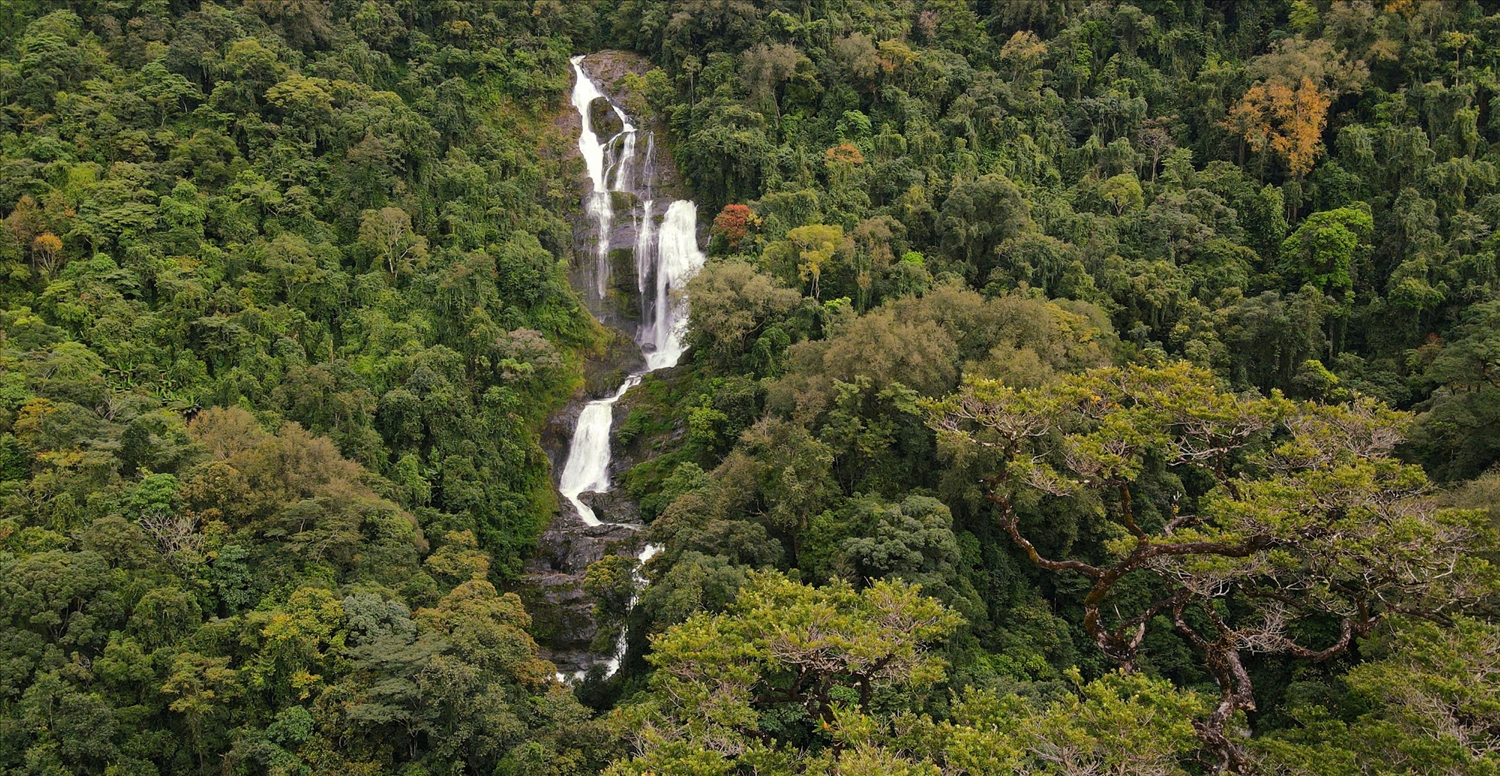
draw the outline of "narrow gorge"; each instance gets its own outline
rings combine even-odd
[[[550,657],[559,667],[559,678],[576,682],[598,664],[607,678],[615,673],[627,647],[624,627],[609,653],[589,651],[598,627],[580,588],[588,565],[610,554],[627,554],[637,559],[636,585],[644,584],[638,569],[660,549],[641,539],[638,512],[619,494],[613,493],[612,438],[618,402],[650,373],[676,366],[684,351],[683,334],[688,312],[683,286],[705,262],[698,240],[696,203],[670,197],[675,174],[669,159],[659,158],[653,128],[635,122],[589,71],[592,57],[580,55],[571,59],[575,78],[570,100],[578,123],[578,151],[587,169],[581,220],[577,222],[580,261],[572,274],[575,287],[594,315],[620,339],[629,338],[634,346],[612,348],[602,372],[594,365],[582,400],[576,400],[554,426],[577,414],[554,456],[560,511],[529,570],[532,584],[546,591],[542,606]]]

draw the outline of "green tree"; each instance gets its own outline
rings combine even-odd
[[[1368,208],[1346,207],[1312,214],[1281,245],[1281,267],[1293,285],[1311,284],[1325,293],[1340,293],[1353,289],[1355,284],[1354,270],[1358,261],[1367,255],[1374,224]]]
[[[1500,339],[1496,333],[1500,323],[1500,303],[1482,302],[1469,308],[1450,341],[1440,345],[1427,370],[1428,377],[1442,386],[1433,396],[1428,410],[1420,416],[1414,437],[1431,468],[1444,480],[1477,476],[1500,458],[1491,430],[1500,419],[1500,351]]]
[[[848,252],[842,227],[819,224],[813,224],[795,228],[788,232],[785,251],[793,258],[799,278],[805,282],[810,282],[810,295],[816,300],[820,298],[820,280],[825,271],[831,269],[835,259]]]
[[[728,367],[735,365],[760,335],[793,310],[800,300],[800,293],[780,284],[772,276],[759,272],[749,263],[732,259],[711,262],[688,283],[688,292],[692,301],[687,338],[698,349],[709,354],[716,362]]]
[[[842,707],[867,708],[883,693],[926,688],[944,678],[944,662],[926,648],[951,634],[960,619],[914,587],[897,582],[879,582],[858,593],[845,584],[820,589],[801,585],[773,572],[752,574],[728,612],[718,615],[699,614],[654,639],[650,661],[657,667],[646,699],[626,709],[622,720],[633,730],[642,754],[615,767],[620,774],[691,768],[724,773],[759,762],[783,762],[787,767],[834,743],[830,734]]]
[[[205,764],[209,746],[216,743],[221,721],[229,715],[230,705],[245,692],[237,670],[229,667],[229,657],[212,657],[186,652],[175,655],[167,678],[159,690],[172,698],[168,708],[183,717],[201,769]]]
[[[1029,208],[1018,187],[1006,177],[991,175],[956,186],[942,206],[938,223],[944,246],[952,253],[964,256],[970,263],[979,277],[983,277],[994,261],[994,249],[1007,239],[1018,234],[1030,224]]]
[[[914,582],[923,582],[924,576],[943,581],[954,574],[960,552],[951,528],[952,519],[948,509],[938,501],[927,497],[911,496],[898,505],[864,504],[865,508],[873,512],[865,535],[846,539],[840,549],[851,559],[860,579],[895,576]]]
[[[1500,640],[1493,625],[1461,617],[1449,627],[1414,619],[1402,619],[1367,644],[1372,660],[1353,667],[1344,679],[1356,705],[1366,710],[1353,719],[1339,718],[1336,707],[1308,704],[1294,709],[1298,724],[1256,742],[1255,753],[1260,765],[1267,770],[1306,773],[1488,773],[1500,765],[1489,743],[1495,724],[1496,655],[1500,653]]]
[[[1116,215],[1121,215],[1127,210],[1138,208],[1143,205],[1143,196],[1139,180],[1132,173],[1123,173],[1103,181],[1100,186],[1100,194],[1104,199],[1114,210]]]
[[[399,208],[386,207],[379,210],[365,210],[361,217],[358,243],[379,260],[393,279],[401,275],[409,275],[424,265],[428,255],[426,238],[412,232],[410,216]]]

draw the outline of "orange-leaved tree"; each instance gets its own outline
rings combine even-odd
[[[1323,151],[1322,136],[1332,98],[1306,76],[1295,87],[1275,81],[1253,85],[1231,110],[1224,124],[1254,152],[1269,151],[1282,161],[1293,176],[1299,178],[1310,172],[1316,159]]]

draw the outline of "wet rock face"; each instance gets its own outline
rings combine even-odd
[[[604,351],[585,362],[583,366],[584,386],[557,414],[551,417],[542,428],[541,445],[549,460],[555,481],[565,464],[570,442],[580,414],[587,402],[610,395],[628,375],[642,371],[645,363],[639,348],[633,340],[623,332],[610,328],[611,337]]]
[[[550,571],[540,567],[527,569],[526,585],[520,592],[525,607],[532,619],[531,633],[539,645],[560,670],[568,670],[564,664],[586,658],[588,646],[597,630],[593,614],[593,605],[585,596],[575,575]]]
[[[526,567],[520,593],[533,621],[532,633],[548,658],[566,673],[581,671],[599,661],[589,648],[597,632],[592,603],[583,592],[583,582],[589,565],[611,554],[637,555],[643,539],[639,530],[618,523],[640,524],[639,507],[618,487],[606,493],[587,493],[579,496],[605,525],[587,526],[569,501],[559,498],[559,512],[539,539],[536,553]],[[624,340],[630,346],[618,348],[615,360],[600,359],[585,366],[594,375],[585,382],[601,386],[598,391],[581,390],[567,406],[544,427],[542,442],[556,479],[563,472],[577,420],[587,402],[611,392],[629,372],[643,368],[641,357],[632,340]],[[635,465],[618,444],[612,444],[611,479],[618,484],[623,470],[617,467]]]
[[[618,188],[612,182],[609,196],[612,215],[608,229],[609,275],[602,298],[597,287],[596,269],[597,229],[591,218],[582,211],[571,216],[574,229],[574,259],[570,265],[570,280],[586,307],[601,324],[626,332],[635,332],[641,321],[642,310],[638,262],[634,248],[641,230],[648,228],[639,217],[641,197],[648,195],[660,200],[651,219],[659,226],[666,202],[683,197],[680,178],[666,142],[667,130],[661,121],[631,115],[630,120],[637,125],[633,185]],[[652,66],[641,56],[616,50],[589,54],[582,64],[606,98],[593,101],[588,110],[591,128],[612,154],[621,148],[609,142],[623,131],[624,123],[606,100],[618,105],[632,104],[625,82],[626,74],[645,74]],[[578,114],[569,107],[570,117],[558,124],[576,135],[580,128]],[[592,182],[583,176],[579,182],[581,194],[592,190]],[[613,155],[606,157],[607,166],[614,160]]]
[[[627,526],[607,524],[591,527],[581,520],[571,504],[563,500],[560,513],[539,540],[537,553],[532,562],[537,570],[545,572],[581,575],[585,573],[589,565],[610,554],[628,552],[639,544],[639,531]],[[595,509],[596,497],[601,498],[612,494],[588,494],[582,499]],[[609,501],[603,505],[608,509]]]
[[[571,504],[562,499],[560,513],[539,540],[537,552],[525,568],[525,583],[520,593],[533,622],[531,632],[547,657],[566,673],[585,670],[599,660],[589,649],[597,631],[592,602],[584,593],[582,584],[589,565],[611,554],[636,555],[642,539],[638,530],[619,525],[588,526],[580,518]],[[617,520],[627,511],[638,517],[636,505],[616,493],[588,494],[583,498],[604,520]]]
[[[591,493],[583,494],[579,497],[593,510],[600,520],[615,523],[640,524],[640,510],[638,505],[624,493],[623,489],[617,487],[606,493]],[[617,458],[611,460],[611,471],[615,483],[619,481],[618,475],[634,463],[626,461],[619,461],[619,468],[616,464]]]

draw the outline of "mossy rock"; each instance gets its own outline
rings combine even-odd
[[[628,217],[628,215],[636,206],[639,201],[638,195],[628,191],[611,191],[611,206],[614,213],[618,214],[617,217]]]
[[[623,129],[623,124],[609,103],[603,99],[596,99],[590,106],[590,118],[595,132],[599,137],[601,141],[605,141],[617,134]]]

